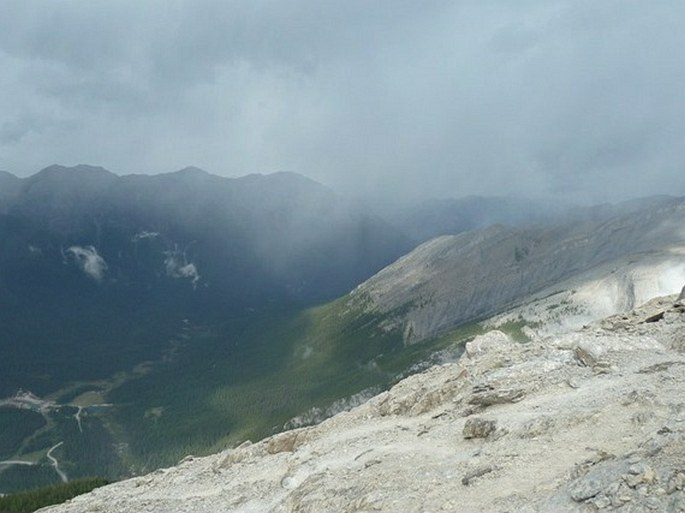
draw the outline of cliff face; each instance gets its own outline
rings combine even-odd
[[[685,279],[685,260],[681,249],[671,249],[614,260],[542,290],[522,304],[492,318],[484,324],[493,328],[513,323],[527,326],[527,336],[536,337],[573,331],[596,320],[618,313],[625,313],[653,298],[677,293]]]
[[[108,486],[48,511],[55,512],[154,512],[209,511],[262,512],[382,511],[391,512],[449,511],[581,512],[607,508],[618,511],[685,511],[685,473],[681,464],[685,443],[685,303],[673,296],[652,301],[626,314],[613,316],[568,334],[538,335],[532,342],[518,343],[496,329],[468,343],[459,361],[438,366],[408,378],[354,410],[333,417],[317,426],[290,431],[205,458],[186,458],[179,466]]]

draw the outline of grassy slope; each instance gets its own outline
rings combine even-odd
[[[148,470],[156,466],[170,464],[188,454],[202,454],[229,446],[246,439],[255,440],[281,429],[285,422],[313,407],[325,408],[335,401],[371,387],[388,387],[404,371],[433,352],[475,334],[477,329],[472,326],[436,340],[405,348],[400,333],[383,331],[378,326],[382,318],[364,312],[361,304],[344,299],[301,312],[274,312],[244,328],[239,335],[227,336],[207,330],[181,351],[174,361],[137,380],[130,381],[109,395],[120,406],[117,410],[117,421],[127,435],[130,463],[138,470]]]

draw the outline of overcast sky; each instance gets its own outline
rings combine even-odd
[[[611,199],[655,193],[685,194],[685,3],[681,0],[441,0],[283,0],[267,1],[81,0],[1,0],[0,9],[0,167],[23,177],[53,163],[101,165],[119,174],[167,172],[193,165],[227,177],[284,170],[299,172],[341,191],[409,193],[443,197],[471,194],[566,195]]]

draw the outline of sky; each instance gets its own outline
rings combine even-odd
[[[685,3],[680,0],[344,0],[186,0],[1,0],[0,11],[0,168],[24,177],[54,163],[99,165],[119,174],[168,172],[192,165],[223,176],[290,171],[301,173],[346,194],[457,197],[471,194],[564,197],[601,201],[661,193],[685,195]]]

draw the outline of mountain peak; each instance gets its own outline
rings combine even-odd
[[[0,176],[7,177],[12,177],[18,179],[15,175],[7,171],[1,170],[0,171]]]
[[[70,167],[55,164],[45,168],[24,181],[24,191],[36,192],[50,196],[68,191],[87,190],[91,191],[104,190],[120,177],[102,167],[93,166],[81,164],[76,166]]]
[[[10,173],[6,171],[0,170],[0,184],[10,184],[19,183],[20,179],[11,173]]]
[[[0,170],[0,211],[4,211],[7,207],[8,202],[15,198],[21,187],[21,179],[8,172]]]
[[[66,176],[70,174],[73,175],[84,175],[88,174],[106,176],[116,176],[115,174],[100,166],[95,166],[84,164],[79,164],[75,166],[65,166],[57,164],[53,164],[43,169],[31,177],[32,178],[36,176]]]
[[[170,174],[175,174],[187,176],[194,176],[192,175],[201,176],[208,176],[212,175],[212,174],[200,168],[193,166],[188,166],[184,168]]]
[[[239,178],[240,180],[256,182],[269,181],[279,183],[295,183],[297,182],[314,184],[321,187],[320,183],[299,173],[290,171],[279,171],[271,173],[252,173]]]

